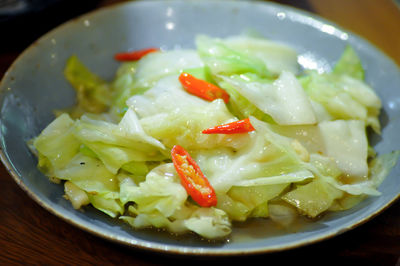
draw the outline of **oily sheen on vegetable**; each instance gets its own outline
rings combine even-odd
[[[70,108],[56,111],[57,118],[29,143],[38,158],[38,167],[50,180],[64,185],[65,196],[76,210],[89,205],[114,218],[125,221],[135,228],[159,228],[178,234],[191,232],[208,239],[228,239],[234,222],[243,222],[249,219],[270,219],[282,226],[290,228],[301,215],[316,219],[328,212],[347,210],[369,196],[380,196],[379,186],[396,162],[399,155],[398,151],[386,154],[377,154],[369,144],[366,131],[370,127],[376,134],[380,133],[379,115],[382,104],[376,93],[364,80],[364,71],[355,51],[348,45],[331,71],[322,73],[312,70],[302,69],[297,65],[297,51],[286,45],[257,37],[237,36],[221,39],[201,35],[196,38],[196,50],[161,50],[153,47],[124,52],[116,51],[115,60],[122,61],[113,81],[106,81],[89,70],[75,55],[66,62],[64,75],[76,92],[77,104]]]

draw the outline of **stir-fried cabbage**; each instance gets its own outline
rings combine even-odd
[[[279,77],[273,83],[263,82],[258,80],[254,81],[249,80],[243,75],[226,77],[228,76],[220,76],[221,79],[230,85],[240,94],[251,102],[260,110],[266,114],[270,115],[275,122],[281,125],[315,124],[316,120],[313,108],[307,95],[296,78],[291,72],[283,71]]]
[[[74,55],[69,59],[64,72],[67,79],[77,91],[77,105],[72,108],[57,111],[58,116],[30,143],[38,159],[38,168],[54,182],[64,181],[65,195],[75,209],[90,205],[108,215],[129,223],[134,228],[156,227],[176,233],[192,232],[207,239],[227,238],[232,230],[232,221],[244,221],[254,218],[268,218],[283,226],[290,226],[300,214],[314,219],[329,211],[339,211],[351,208],[368,196],[380,196],[379,185],[397,162],[400,152],[377,155],[368,142],[366,130],[369,126],[378,134],[381,130],[378,118],[381,103],[374,90],[365,83],[363,66],[355,51],[349,45],[330,73],[319,73],[311,71],[300,72],[296,51],[287,45],[260,38],[241,36],[219,39],[201,35],[196,38],[197,50],[155,51],[136,61],[121,64],[113,81],[105,81],[93,73]],[[171,162],[171,149],[176,145],[184,147],[198,165],[215,192],[217,199],[216,206],[206,207],[195,200],[185,186],[176,164]],[[229,101],[217,98],[209,101],[188,92],[178,78],[183,71],[227,91]],[[204,134],[202,130],[237,121],[248,117],[254,130],[235,134]]]

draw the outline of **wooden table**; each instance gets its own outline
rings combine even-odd
[[[111,265],[118,264],[141,265],[173,264],[189,262],[201,264],[215,262],[225,264],[234,262],[250,264],[260,262],[266,265],[286,265],[333,264],[366,265],[400,265],[400,202],[396,203],[374,219],[363,225],[349,232],[323,242],[294,250],[279,253],[253,256],[246,258],[200,258],[174,257],[151,253],[119,246],[85,232],[65,222],[46,211],[27,196],[17,185],[2,166],[0,166],[0,265],[25,264],[31,264],[52,265],[57,264],[80,265]],[[400,65],[400,9],[390,0],[284,0],[278,2],[288,4],[314,12],[364,37],[379,47]],[[23,47],[12,48],[8,47],[0,51],[0,78],[8,67],[21,51]],[[96,7],[112,4],[119,1],[100,1]]]

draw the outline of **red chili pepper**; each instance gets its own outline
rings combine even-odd
[[[245,133],[250,132],[255,130],[251,123],[249,118],[245,119],[217,126],[207,129],[203,130],[202,133],[207,134],[230,134]]]
[[[229,100],[229,94],[224,90],[210,83],[200,79],[198,79],[190,74],[183,71],[179,77],[180,82],[186,91],[192,94],[209,101],[212,101],[219,98],[223,99],[226,104]]]
[[[160,50],[156,48],[147,48],[145,49],[127,52],[123,52],[115,54],[114,58],[119,61],[136,61],[140,59],[144,56],[150,53],[155,52]]]
[[[205,177],[200,168],[197,164],[185,150],[179,145],[175,145],[171,151],[172,159],[174,165],[176,170],[180,177],[181,183],[187,192],[192,198],[195,201],[202,207],[209,207],[217,205],[217,199],[216,194],[213,188],[210,184],[207,178]]]

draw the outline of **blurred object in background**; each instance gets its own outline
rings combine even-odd
[[[313,11],[312,6],[309,2],[310,1],[304,0],[272,0],[272,2],[276,2],[282,4],[288,5],[299,8],[310,11]]]
[[[0,52],[8,51],[19,50],[27,46],[42,35],[56,26],[71,18],[75,17],[92,9],[98,4],[99,0],[13,0],[0,0],[0,31],[1,35]]]
[[[400,7],[400,0],[269,0],[272,2],[294,6],[315,13],[324,18],[331,21],[347,30],[365,38],[378,47],[389,56],[392,57],[400,66],[400,39],[398,34],[394,34],[400,26]]]

